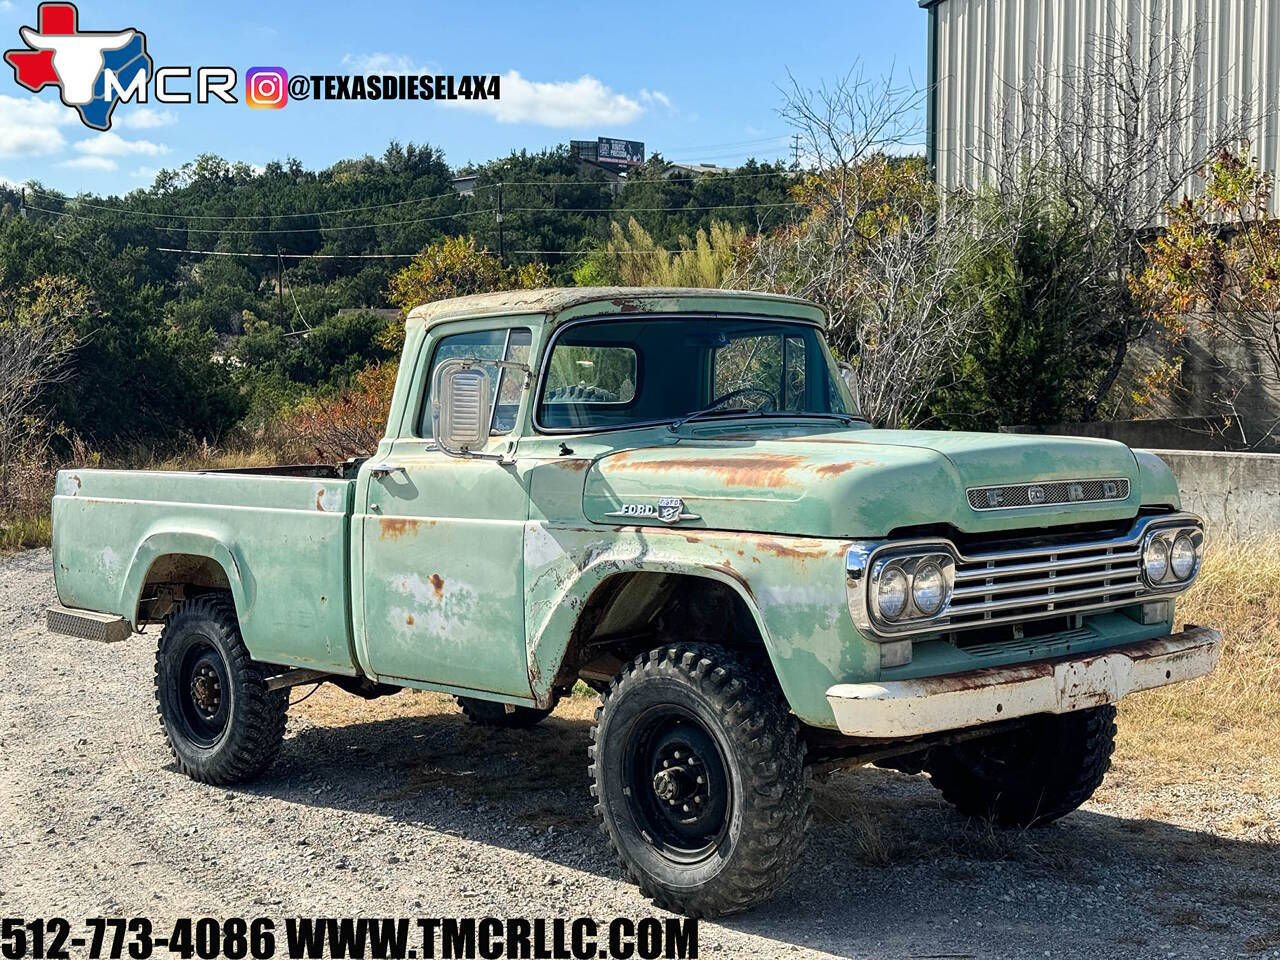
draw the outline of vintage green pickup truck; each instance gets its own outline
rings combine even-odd
[[[567,289],[473,296],[412,310],[385,436],[371,457],[343,465],[181,473],[68,470],[59,474],[53,506],[57,606],[48,615],[54,631],[115,640],[160,623],[155,691],[161,722],[182,771],[205,783],[241,782],[264,772],[282,746],[289,686],[326,680],[367,698],[409,687],[455,694],[473,721],[511,726],[536,724],[580,680],[602,694],[588,752],[595,808],[627,874],[661,905],[705,917],[751,908],[779,888],[804,845],[813,765],[870,762],[926,773],[960,812],[1010,826],[1045,823],[1072,811],[1093,793],[1109,766],[1118,697],[1205,674],[1215,666],[1221,636],[1205,626],[1173,633],[1173,599],[1197,578],[1203,546],[1201,521],[1183,512],[1171,473],[1157,457],[1101,440],[874,429],[861,418],[824,337],[824,310],[799,299],[715,290]]]

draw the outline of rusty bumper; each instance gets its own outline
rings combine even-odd
[[[1040,713],[1063,713],[1117,701],[1126,694],[1199,677],[1214,670],[1220,651],[1221,633],[1208,627],[1189,627],[1182,632],[1081,657],[917,679],[831,686],[825,693],[842,734],[873,738],[898,738],[951,730]]]

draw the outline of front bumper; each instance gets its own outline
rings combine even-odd
[[[1007,719],[1043,713],[1064,713],[1116,701],[1130,693],[1191,679],[1210,673],[1218,661],[1222,634],[1208,627],[1189,627],[1182,632],[1076,658],[978,670],[927,678],[831,686],[825,693],[842,734],[871,738],[901,738],[964,728]]]

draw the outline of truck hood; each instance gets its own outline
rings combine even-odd
[[[741,432],[679,438],[668,444],[619,451],[599,457],[590,467],[584,490],[584,511],[589,521],[621,525],[666,525],[654,512],[660,498],[677,498],[683,502],[681,526],[825,537],[879,537],[905,526],[948,524],[959,530],[974,533],[1067,523],[1113,520],[1134,516],[1143,500],[1143,471],[1128,446],[1107,440],[982,433],[853,429],[816,434],[810,431]],[[1129,493],[1126,499],[1100,503],[1073,503],[982,511],[971,508],[966,491],[973,487],[1090,479],[1128,480]]]

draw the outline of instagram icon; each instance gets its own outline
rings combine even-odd
[[[254,67],[249,69],[246,75],[246,102],[251,109],[279,109],[284,107],[288,101],[288,73],[281,67]]]

